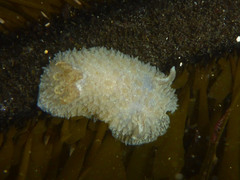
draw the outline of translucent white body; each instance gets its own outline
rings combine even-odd
[[[95,117],[102,121],[108,123],[114,137],[120,140],[126,144],[137,145],[154,141],[159,136],[165,133],[169,125],[169,118],[166,112],[174,112],[177,107],[177,96],[173,93],[176,91],[170,87],[175,77],[175,69],[173,66],[168,77],[154,67],[143,63],[136,58],[133,58],[118,51],[99,47],[94,48],[62,52],[58,53],[54,59],[44,71],[39,88],[39,93],[38,106],[43,110],[55,116],[69,118],[75,116]]]

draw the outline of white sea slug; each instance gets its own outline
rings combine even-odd
[[[166,113],[175,111],[177,107],[177,98],[175,94],[175,90],[171,88],[172,81],[175,79],[176,72],[174,67],[171,68],[169,76],[166,76],[155,67],[143,63],[136,58],[131,57],[113,49],[109,50],[103,47],[95,47],[88,49],[84,48],[80,51],[75,50],[58,53],[48,66],[44,70],[39,87],[39,92],[38,105],[42,110],[47,112],[54,116],[68,118],[76,116],[94,117],[109,124],[113,136],[126,144],[133,145],[138,145],[156,140],[158,136],[163,135],[166,131],[170,122],[169,117]]]

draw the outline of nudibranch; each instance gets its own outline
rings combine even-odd
[[[94,117],[108,124],[113,136],[128,145],[138,145],[154,141],[159,136],[164,134],[169,126],[170,121],[167,112],[173,113],[177,108],[177,97],[174,90],[171,85],[176,75],[175,67],[172,67],[168,76],[163,73],[157,68],[139,61],[138,58],[127,55],[115,50],[102,47],[95,47],[88,49],[83,48],[80,52],[75,49],[57,53],[48,66],[44,68],[44,72],[41,77],[41,81],[39,87],[38,106],[44,111],[49,113],[54,116],[66,118],[77,116]]]

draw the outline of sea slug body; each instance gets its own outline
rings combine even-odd
[[[173,112],[177,109],[177,98],[175,94],[175,90],[170,87],[175,77],[176,73],[174,67],[172,67],[168,76],[159,71],[156,67],[145,64],[136,58],[131,57],[115,50],[102,47],[94,47],[89,49],[84,48],[78,52],[75,48],[73,51],[59,52],[44,70],[39,87],[38,106],[44,111],[49,113],[54,116],[69,118],[75,116],[95,117],[100,120],[108,123],[113,136],[128,145],[138,145],[154,141],[159,136],[165,133],[170,123],[169,116],[166,114],[168,111]]]

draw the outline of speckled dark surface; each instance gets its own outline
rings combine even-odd
[[[240,33],[240,1],[223,0],[219,1],[215,0],[195,1],[164,1],[148,0],[150,1],[129,1],[118,3],[104,4],[90,10],[73,10],[70,14],[66,13],[59,17],[51,21],[51,25],[46,28],[42,25],[37,25],[29,30],[26,30],[13,36],[0,35],[0,59],[1,63],[0,72],[0,130],[4,129],[13,122],[20,124],[21,120],[37,112],[36,106],[39,80],[42,70],[55,53],[76,47],[78,49],[82,47],[105,46],[109,48],[113,48],[134,56],[138,56],[142,60],[157,66],[162,70],[167,72],[170,66],[176,65],[178,69],[180,62],[187,63],[196,63],[198,59],[202,59],[209,56],[233,49],[237,45],[236,38]],[[48,49],[48,54],[43,53]]]

